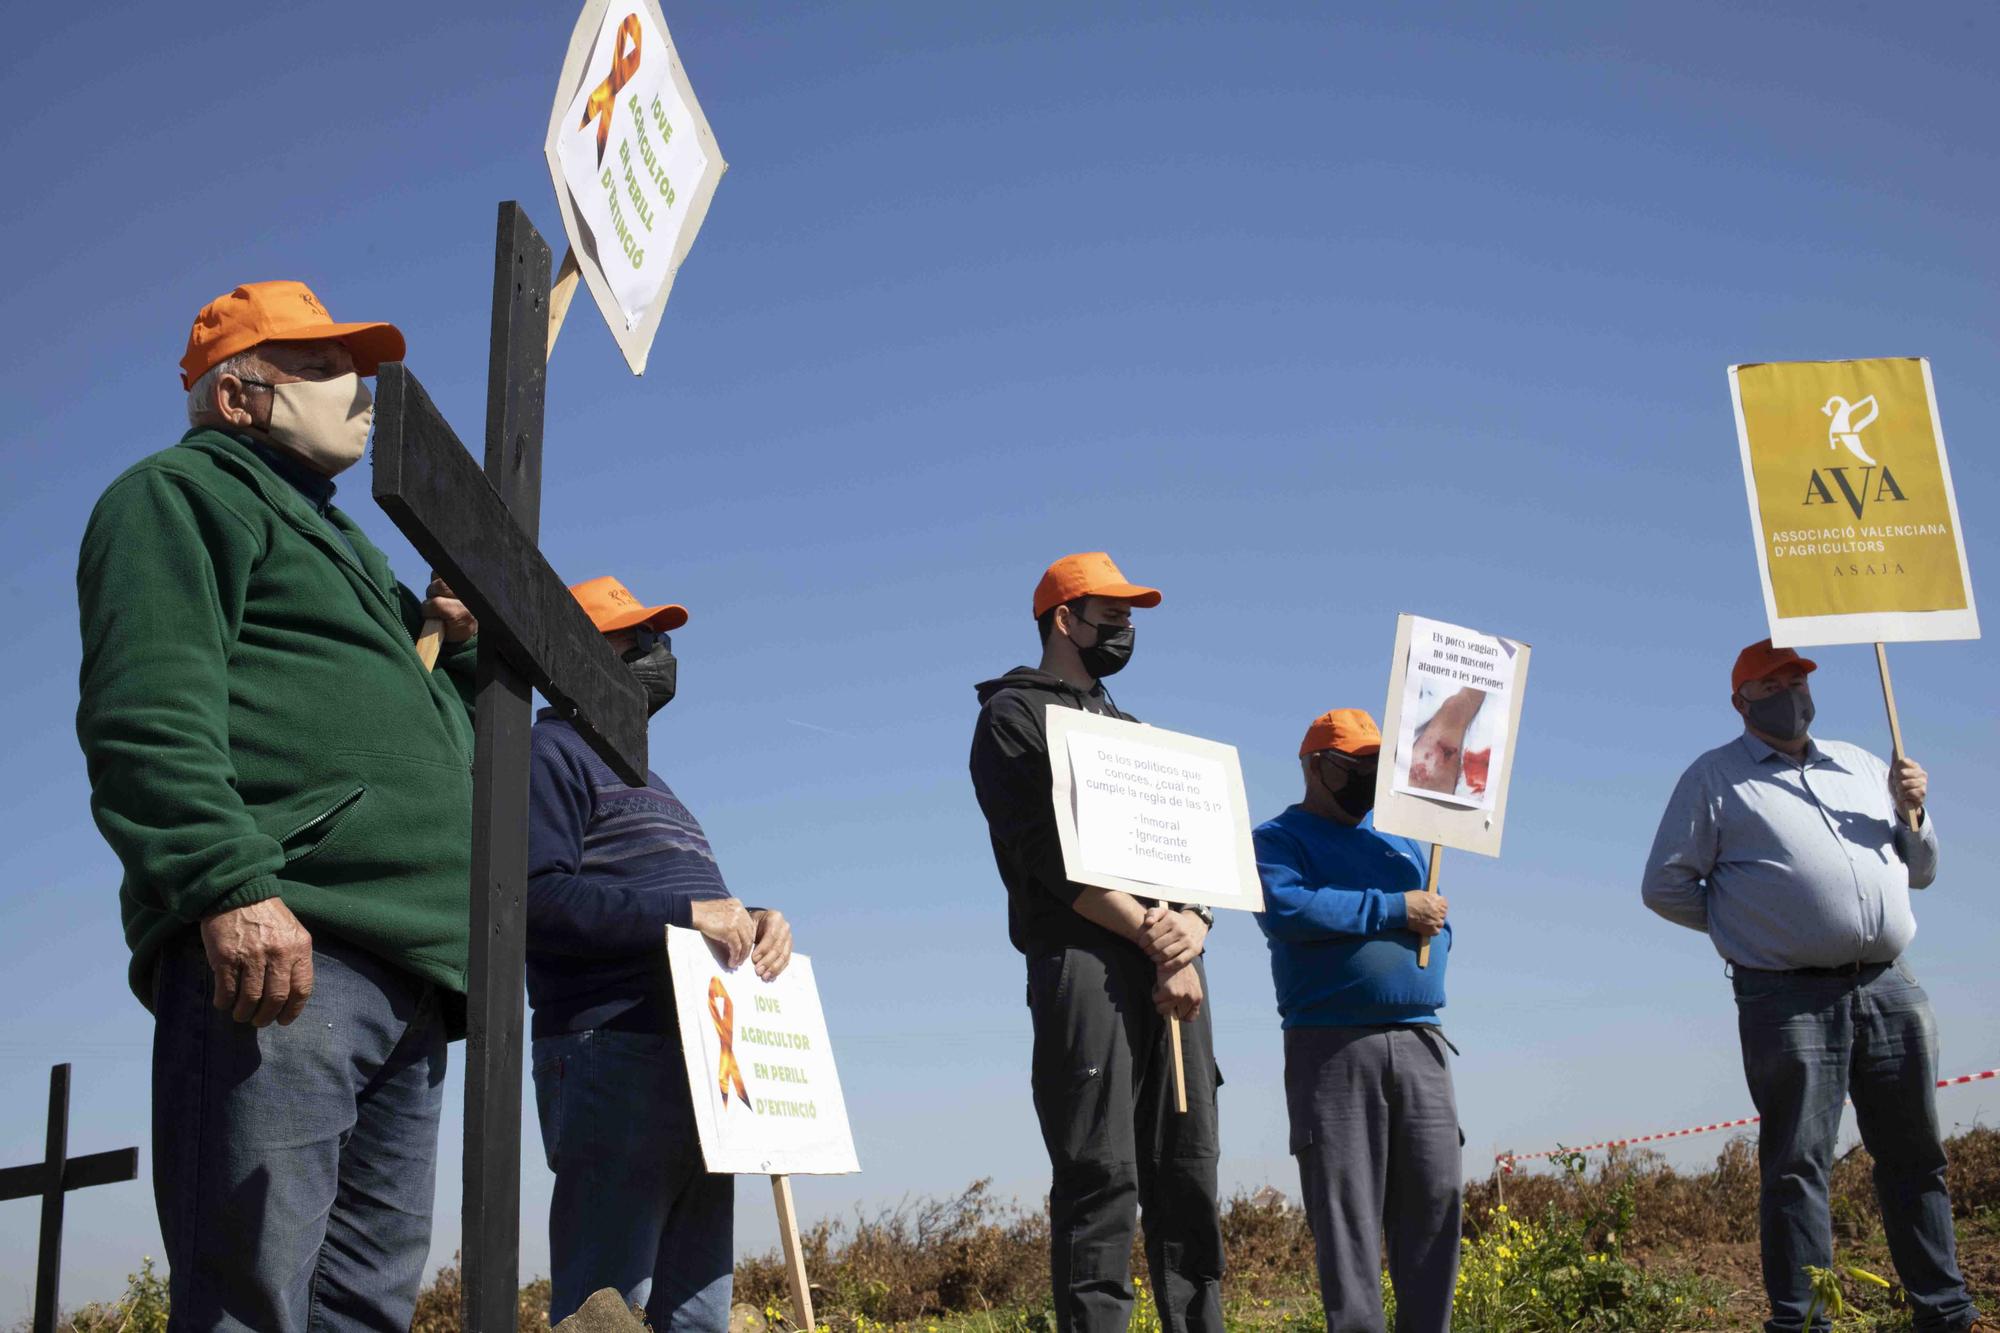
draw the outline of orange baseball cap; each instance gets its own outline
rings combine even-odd
[[[1034,617],[1038,619],[1052,608],[1081,597],[1093,595],[1126,599],[1142,609],[1160,605],[1162,598],[1158,590],[1129,583],[1106,552],[1089,552],[1066,556],[1050,566],[1038,584],[1034,596]]]
[[[1360,709],[1348,708],[1332,710],[1321,715],[1312,722],[1301,743],[1299,753],[1301,757],[1324,750],[1336,750],[1349,755],[1360,756],[1380,753],[1381,735],[1378,725],[1369,713]]]
[[[1744,648],[1736,659],[1731,675],[1732,693],[1740,690],[1743,685],[1751,681],[1763,679],[1788,667],[1797,667],[1809,674],[1817,669],[1817,663],[1800,656],[1790,648],[1774,648],[1768,638]]]
[[[689,615],[685,607],[674,604],[645,606],[616,577],[604,576],[570,586],[570,590],[600,633],[642,626],[665,632],[676,629],[687,623]]]
[[[265,342],[337,339],[347,347],[361,375],[374,375],[381,362],[400,360],[405,352],[405,338],[395,326],[384,323],[337,323],[332,320],[314,293],[300,281],[279,280],[245,284],[205,305],[194,320],[182,366],[182,387],[188,390],[201,375],[228,358]]]

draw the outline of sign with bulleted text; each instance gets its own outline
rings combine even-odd
[[[1057,705],[1048,705],[1046,717],[1055,813],[1067,876],[1074,881],[1154,899],[1252,911],[1263,910],[1262,888],[1256,869],[1240,762],[1233,746]]]

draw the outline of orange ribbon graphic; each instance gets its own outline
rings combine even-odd
[[[708,995],[710,1013],[716,1027],[720,1043],[720,1053],[718,1065],[720,1089],[725,1107],[728,1103],[732,1085],[747,1110],[753,1108],[738,1062],[733,1052],[733,1003],[719,976],[711,978]]]
[[[610,74],[590,95],[579,129],[587,127],[593,119],[597,120],[597,163],[601,166],[607,145],[610,120],[615,107],[615,96],[639,68],[642,29],[639,15],[635,12],[622,20],[613,49],[613,59]]]

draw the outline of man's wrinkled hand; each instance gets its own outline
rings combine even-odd
[[[420,608],[425,619],[436,619],[442,623],[444,640],[453,643],[463,643],[478,633],[478,623],[470,610],[452,594],[452,590],[442,578],[432,580],[427,591],[427,599]]]
[[[1192,1021],[1199,1013],[1204,998],[1199,970],[1191,967],[1184,967],[1162,978],[1155,987],[1152,997],[1160,1016]]]
[[[311,935],[279,898],[271,898],[206,917],[200,927],[202,942],[216,984],[212,1001],[215,1009],[229,1012],[236,1022],[250,1022],[260,1029],[275,1021],[287,1026],[297,1018],[313,992],[314,976]]]
[[[733,970],[751,956],[756,942],[756,926],[740,901],[734,898],[696,900],[690,907],[692,927],[721,948],[725,965]]]
[[[1448,901],[1444,896],[1431,892],[1418,890],[1407,892],[1403,895],[1406,909],[1407,928],[1424,937],[1435,936],[1441,932],[1448,912]]]
[[[774,909],[758,909],[750,913],[754,923],[755,941],[751,959],[759,979],[768,982],[773,980],[784,971],[792,956],[792,932],[789,923],[781,912]]]
[[[1198,916],[1169,905],[1148,908],[1141,924],[1141,945],[1162,976],[1186,967],[1202,953],[1208,927]]]
[[[1906,756],[1892,763],[1889,776],[1891,794],[1898,811],[1905,814],[1921,811],[1926,803],[1927,793],[1927,772],[1915,761]]]

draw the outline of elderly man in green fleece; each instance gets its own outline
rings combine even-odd
[[[238,287],[200,311],[182,365],[191,429],[177,445],[132,464],[101,496],[84,535],[77,578],[83,646],[78,728],[92,787],[93,816],[124,867],[121,904],[135,994],[154,1013],[153,1168],[176,1327],[237,1330],[407,1330],[428,1246],[447,1037],[461,1026],[468,948],[472,618],[440,583],[424,603],[394,580],[384,557],[332,502],[335,475],[361,458],[373,413],[363,376],[403,353],[403,337],[389,324],[336,324],[302,283],[268,282]],[[447,651],[435,675],[418,661],[412,638],[426,615],[444,622]]]

